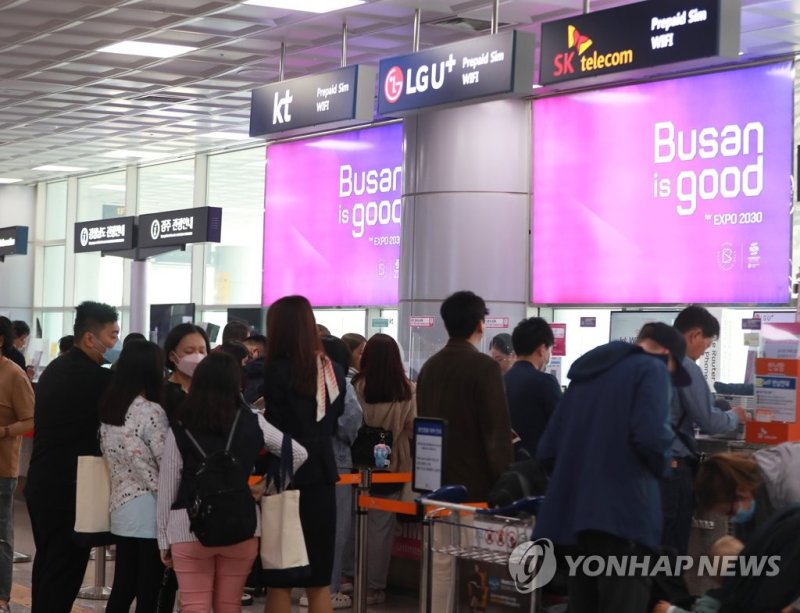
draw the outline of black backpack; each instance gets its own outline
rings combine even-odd
[[[547,473],[538,461],[534,459],[529,459],[512,464],[506,472],[501,475],[490,491],[487,499],[490,507],[500,507],[509,505],[525,497],[532,496],[544,495],[548,482]]]
[[[230,447],[241,411],[237,411],[224,450],[207,454],[188,430],[184,428],[186,434],[203,458],[195,474],[195,484],[187,510],[190,521],[190,528],[202,545],[209,547],[233,545],[254,537],[257,525],[256,505],[240,462],[230,451]]]

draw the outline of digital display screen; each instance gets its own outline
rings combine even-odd
[[[737,70],[541,99],[533,102],[532,302],[540,304],[573,304],[788,303],[790,280],[794,67],[788,62]]]
[[[315,307],[334,306],[372,306],[395,305],[398,301],[403,145],[402,125],[398,123],[271,145],[267,149],[263,282],[262,304],[266,306],[285,295],[298,294],[306,296]]]

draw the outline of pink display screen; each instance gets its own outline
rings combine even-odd
[[[299,294],[306,296],[314,306],[368,306],[395,305],[398,299],[403,146],[401,123],[271,145],[267,149],[263,278],[262,305],[268,305],[284,295]]]
[[[541,304],[788,303],[790,282],[793,122],[793,68],[790,62],[542,99],[533,102],[532,301]]]

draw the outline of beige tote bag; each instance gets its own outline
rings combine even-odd
[[[299,512],[299,502],[300,494],[299,490],[284,490],[283,492],[266,496],[261,499],[261,532],[260,553],[262,564],[264,570],[278,570],[295,568],[307,566],[309,562]]]
[[[110,531],[110,514],[109,509],[111,486],[110,474],[105,458],[101,456],[78,456],[77,473],[76,500],[74,531],[81,533],[101,533]]]

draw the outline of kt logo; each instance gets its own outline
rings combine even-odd
[[[282,98],[279,92],[275,93],[274,98],[272,124],[275,125],[291,122],[292,117],[289,111],[289,106],[293,99],[291,92],[287,89]]]

